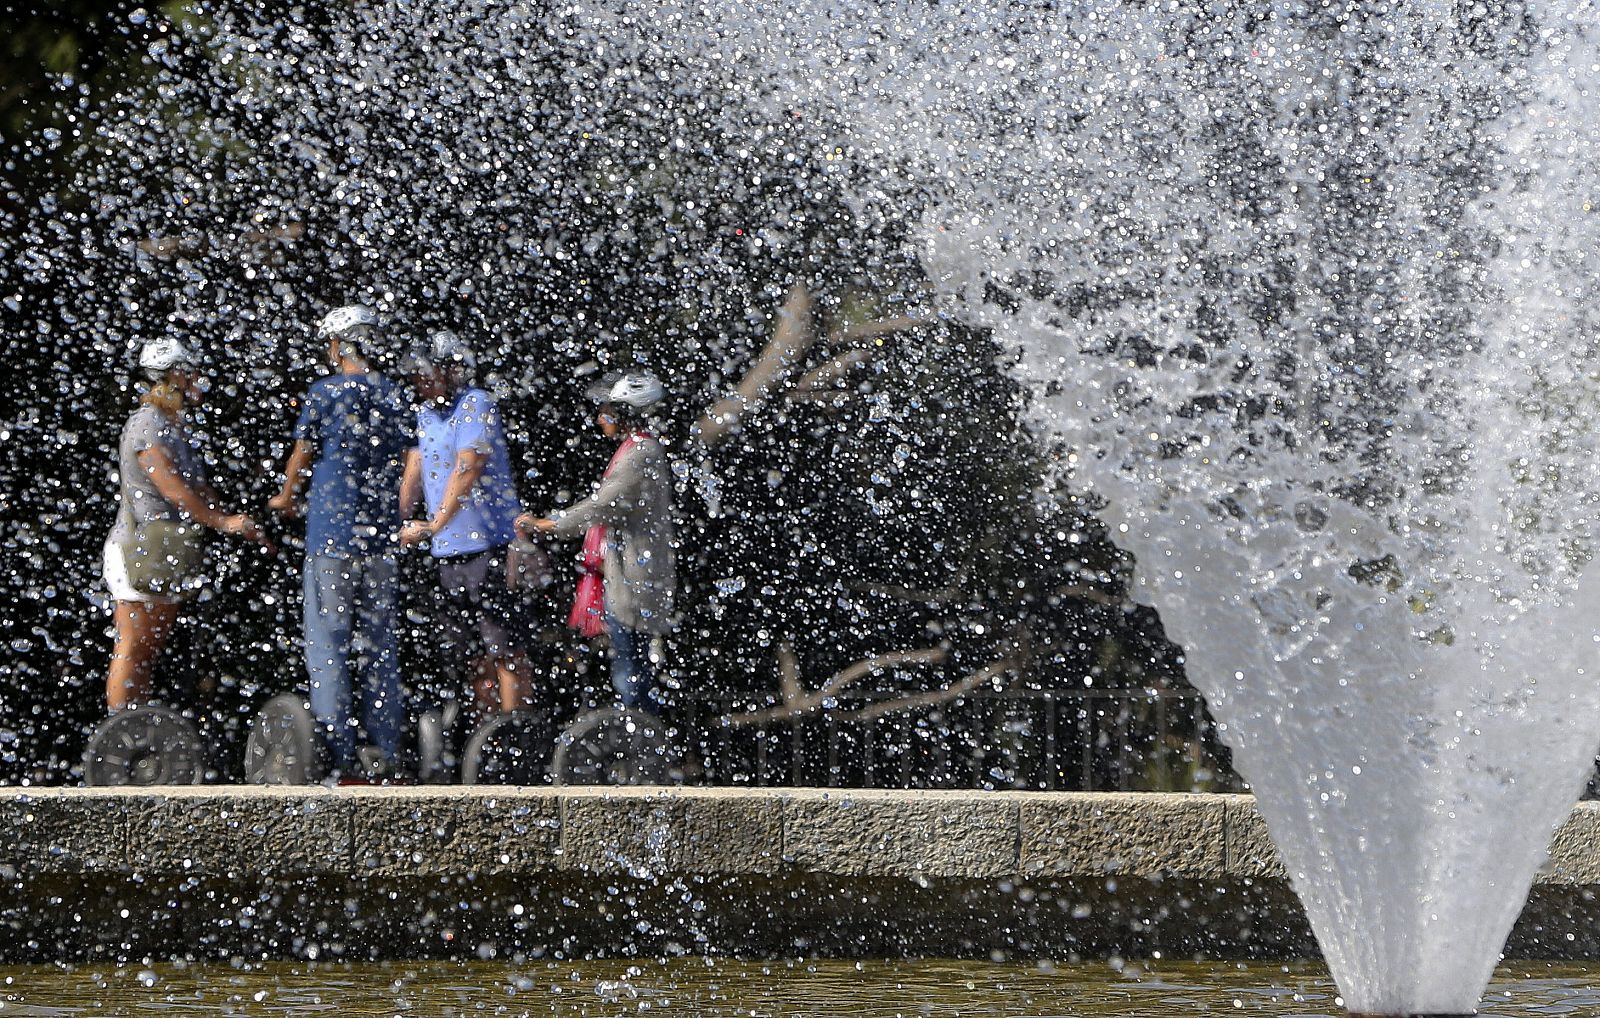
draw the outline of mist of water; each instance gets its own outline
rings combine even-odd
[[[789,72],[785,101],[842,108],[852,150],[884,172],[862,199],[922,210],[923,261],[953,313],[989,326],[1009,341],[1038,394],[1038,419],[1063,441],[1062,481],[1105,501],[1103,514],[1137,559],[1141,596],[1157,607],[1238,756],[1351,1010],[1378,1014],[1473,1010],[1555,827],[1565,818],[1600,739],[1600,693],[1594,674],[1600,587],[1591,570],[1600,477],[1595,445],[1595,140],[1593,12],[1584,7],[1418,5],[1393,10],[1243,5],[1204,7],[986,8],[959,22],[909,6],[855,24],[843,8],[727,30],[764,74]]]
[[[1092,500],[1137,564],[1138,596],[1157,607],[1250,781],[1350,1009],[1377,1013],[1464,1012],[1474,1008],[1553,829],[1566,815],[1600,736],[1594,548],[1600,461],[1596,445],[1595,240],[1594,11],[1587,5],[1133,5],[812,3],[754,14],[736,4],[458,5],[428,14],[400,2],[364,4],[326,29],[217,15],[216,39],[234,69],[209,132],[172,131],[131,111],[100,129],[132,151],[181,151],[180,168],[248,133],[256,155],[227,178],[185,177],[181,207],[110,193],[95,213],[106,237],[192,230],[197,220],[319,223],[349,244],[314,256],[331,277],[358,258],[378,300],[412,304],[417,319],[469,293],[489,329],[529,363],[582,355],[584,316],[540,321],[520,286],[475,293],[535,258],[556,274],[523,283],[559,303],[561,264],[582,265],[586,241],[565,230],[594,200],[663,203],[660,237],[590,237],[594,249],[628,253],[613,271],[674,280],[684,315],[732,284],[712,233],[693,225],[723,195],[758,204],[776,172],[787,184],[739,242],[787,252],[804,242],[805,194],[840,195],[856,250],[910,251],[928,278],[937,313],[995,330],[1033,391],[1035,421],[1059,441],[1058,490]],[[193,285],[246,352],[304,324],[292,286],[209,277],[199,255]],[[108,352],[132,337],[137,306],[88,323]],[[680,176],[673,201],[639,187],[643,151]],[[684,331],[715,362],[725,341]],[[175,105],[196,100],[192,82],[162,94]],[[231,309],[213,293],[250,293]]]
[[[1226,12],[1108,10],[1001,25],[956,44],[924,23],[885,68],[887,37],[843,51],[882,138],[942,189],[925,211],[925,261],[958,314],[974,316],[1011,340],[1040,393],[1039,418],[1065,441],[1064,479],[1105,499],[1105,516],[1138,560],[1141,595],[1158,607],[1254,789],[1349,1008],[1375,1014],[1473,1010],[1552,833],[1572,804],[1600,736],[1600,692],[1594,683],[1597,587],[1587,566],[1594,544],[1596,363],[1588,297],[1594,282],[1592,46],[1581,11],[1436,7],[1355,14],[1282,4],[1263,12],[1241,6]]]

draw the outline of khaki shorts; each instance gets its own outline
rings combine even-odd
[[[133,588],[127,574],[122,546],[109,538],[104,545],[102,568],[103,578],[113,600],[168,605],[181,603],[185,599],[140,592]]]

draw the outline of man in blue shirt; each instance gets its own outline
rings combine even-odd
[[[413,355],[417,393],[423,403],[417,413],[417,445],[408,455],[401,490],[401,511],[409,517],[420,497],[425,499],[429,519],[408,521],[401,530],[401,545],[412,546],[430,540],[445,599],[441,637],[447,653],[470,662],[479,714],[522,709],[531,705],[531,667],[526,655],[532,614],[511,570],[510,546],[517,537],[515,521],[520,512],[506,442],[492,395],[470,383],[476,360],[466,344],[449,331],[432,335],[427,348]]]
[[[301,408],[282,490],[268,504],[284,515],[295,514],[301,485],[308,479],[304,576],[304,640],[312,710],[325,735],[336,777],[379,779],[393,772],[400,745],[404,718],[396,633],[397,565],[393,540],[401,518],[395,497],[409,444],[409,396],[374,368],[370,359],[377,344],[378,314],[369,307],[353,305],[336,309],[324,318],[317,334],[328,343],[327,357],[338,372],[313,383]],[[359,729],[374,752],[358,753],[358,723],[352,712],[352,699],[359,701]]]

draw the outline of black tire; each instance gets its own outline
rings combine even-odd
[[[666,724],[659,718],[646,712],[609,708],[589,712],[581,716],[565,729],[557,739],[551,767],[552,779],[557,785],[647,785],[675,783],[681,779],[676,749]]]
[[[477,729],[468,741],[461,757],[461,784],[539,785],[548,783],[553,729],[543,712],[517,711],[496,715]]]
[[[100,724],[91,735],[84,753],[84,781],[90,786],[141,786],[200,783],[205,773],[205,748],[194,725],[176,711],[154,704],[127,706]]]
[[[295,694],[283,694],[271,699],[256,716],[247,739],[244,769],[246,782],[265,785],[299,785],[318,783],[326,774],[326,760],[314,717],[305,701]]]

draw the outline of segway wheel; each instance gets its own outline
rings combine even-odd
[[[659,718],[646,712],[620,709],[603,709],[590,712],[577,719],[557,739],[551,770],[555,784],[620,785],[666,784],[677,780],[676,753],[665,723]]]
[[[542,714],[528,711],[497,714],[477,729],[469,740],[462,754],[462,784],[538,785],[547,783],[553,733],[549,723]]]
[[[200,783],[205,767],[205,749],[193,724],[175,711],[154,703],[125,707],[99,725],[89,739],[84,756],[85,783],[92,786],[141,786]]]
[[[455,744],[452,737],[458,718],[458,709],[452,701],[441,708],[428,708],[419,715],[417,724],[418,778],[422,783],[435,784],[448,783],[459,762],[454,750]]]
[[[306,703],[296,694],[284,694],[271,699],[257,715],[247,739],[244,770],[247,783],[270,785],[298,785],[318,782],[325,776],[326,770],[321,741],[317,733],[315,719]]]

